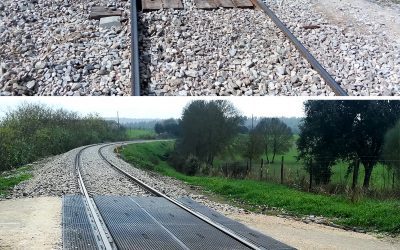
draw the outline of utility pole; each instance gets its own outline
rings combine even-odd
[[[285,183],[284,182],[284,156],[282,156],[281,161],[281,184]]]
[[[252,131],[254,127],[254,118],[252,113]]]
[[[120,128],[119,115],[118,110],[117,112],[117,120],[118,128]]]

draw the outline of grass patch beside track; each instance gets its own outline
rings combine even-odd
[[[143,129],[127,129],[127,132],[126,132],[128,139],[154,139],[156,138],[156,134],[153,130]]]
[[[340,195],[331,196],[309,193],[301,191],[281,185],[262,181],[250,180],[238,180],[219,177],[197,176],[187,176],[176,171],[165,161],[168,154],[173,147],[173,141],[159,142],[127,145],[122,151],[122,155],[125,160],[139,167],[157,171],[162,174],[179,179],[189,184],[203,187],[203,188],[233,202],[239,206],[243,206],[247,209],[257,211],[262,207],[275,207],[283,209],[290,214],[298,216],[311,215],[322,216],[328,218],[335,223],[352,227],[362,228],[369,231],[374,230],[396,234],[400,233],[400,201],[396,200],[379,200],[363,198],[356,203],[352,203],[348,198]]]
[[[26,180],[32,177],[32,174],[30,173],[31,167],[29,166],[24,166],[10,171],[6,171],[0,174],[0,197],[3,196],[7,195],[9,192],[13,187],[21,182]]]

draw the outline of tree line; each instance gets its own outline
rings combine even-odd
[[[284,123],[276,118],[262,118],[258,120],[255,128],[247,128],[245,124],[248,119],[240,114],[238,110],[230,102],[222,100],[210,101],[198,100],[190,103],[184,109],[181,119],[171,119],[156,123],[155,130],[158,134],[167,133],[177,138],[175,149],[169,158],[172,164],[179,170],[188,174],[205,173],[222,170],[220,166],[214,166],[216,156],[229,158],[229,169],[225,171],[226,175],[235,176],[245,176],[251,171],[253,160],[257,158],[262,154],[265,154],[268,161],[274,162],[276,155],[287,151],[292,144],[292,133],[290,128]],[[239,155],[248,159],[250,164],[244,168],[233,159]],[[271,160],[267,157],[271,154]]]
[[[263,163],[270,164],[275,163],[277,155],[284,155],[294,146],[298,149],[297,161],[309,173],[310,179],[309,184],[325,185],[330,183],[332,175],[332,167],[339,162],[348,163],[348,173],[353,175],[353,188],[357,185],[358,173],[361,166],[365,171],[365,176],[362,184],[365,190],[369,188],[373,168],[380,162],[396,173],[392,178],[399,178],[400,166],[400,101],[365,101],[335,100],[329,101],[311,100],[304,103],[305,116],[301,121],[299,127],[299,134],[295,137],[291,128],[278,118],[260,118],[248,129],[245,123],[249,124],[248,119],[242,116],[232,103],[223,100],[211,101],[198,100],[190,103],[184,108],[181,119],[171,119],[158,123],[155,128],[156,132],[173,134],[177,139],[174,150],[169,157],[171,164],[179,170],[188,174],[222,174],[229,177],[244,178],[249,176],[255,161],[261,160],[261,177]],[[244,167],[239,161],[244,159],[248,162]],[[218,166],[215,166],[215,158],[218,158]]]
[[[26,103],[19,106],[14,110],[7,112],[0,122],[0,171],[6,170],[32,162],[46,156],[59,154],[80,146],[107,141],[115,141],[125,139],[125,129],[121,127],[114,121],[106,121],[96,115],[92,115],[82,116],[77,113],[61,109],[53,109],[44,105]]]
[[[314,181],[317,185],[330,183],[330,178],[332,174],[332,167],[339,161],[348,162],[348,171],[353,173],[353,178],[352,187],[356,188],[360,166],[364,167],[365,173],[363,184],[363,189],[369,189],[372,172],[375,166],[380,162],[388,166],[394,167],[398,169],[400,159],[399,148],[399,139],[400,129],[394,125],[400,120],[400,101],[392,100],[379,100],[373,101],[337,100],[331,101],[313,100],[305,103],[305,108],[306,116],[300,126],[299,140],[297,141],[297,145],[299,152],[299,159],[303,161],[307,170],[312,177],[310,182]]]

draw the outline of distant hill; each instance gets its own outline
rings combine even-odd
[[[120,124],[124,126],[129,128],[140,129],[154,129],[155,124],[162,119],[145,119],[127,118],[119,118],[119,120]],[[114,117],[115,118],[105,118],[106,120],[110,120],[117,121],[118,119]]]
[[[119,118],[119,122],[126,127],[130,128],[139,129],[154,129],[155,124],[159,121],[164,120],[165,119],[147,119],[125,118]],[[294,117],[279,117],[280,121],[281,120],[291,128],[294,134],[298,134],[299,132],[299,125],[300,121],[304,118]],[[245,121],[245,126],[249,128],[251,128],[252,124],[252,120],[251,117],[247,117]],[[253,125],[254,127],[258,124],[259,120],[263,117],[254,117]],[[110,120],[117,121],[117,118],[103,118],[106,120]]]

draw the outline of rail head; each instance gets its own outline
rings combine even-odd
[[[140,85],[140,76],[139,53],[139,43],[138,26],[137,22],[138,18],[137,11],[137,1],[133,0],[132,2],[131,0],[130,13],[131,18],[130,22],[131,30],[131,95],[137,96],[141,96],[140,90],[141,92]]]
[[[303,45],[290,31],[285,25],[265,3],[261,0],[253,0],[257,2],[258,7],[262,9],[270,18],[275,24],[285,35],[293,44],[302,55],[320,75],[324,80],[330,87],[336,95],[341,96],[348,96],[348,94],[333,78],[319,62],[315,58]]]
[[[86,149],[90,147],[96,146],[97,144],[93,145],[90,145],[80,149],[75,158],[75,168],[77,173],[79,186],[82,194],[83,194],[85,199],[86,199],[90,212],[97,228],[97,232],[99,233],[100,237],[105,249],[107,250],[111,250],[113,249],[109,241],[98,216],[94,207],[91,201],[83,180],[80,169],[80,161],[82,152]]]

